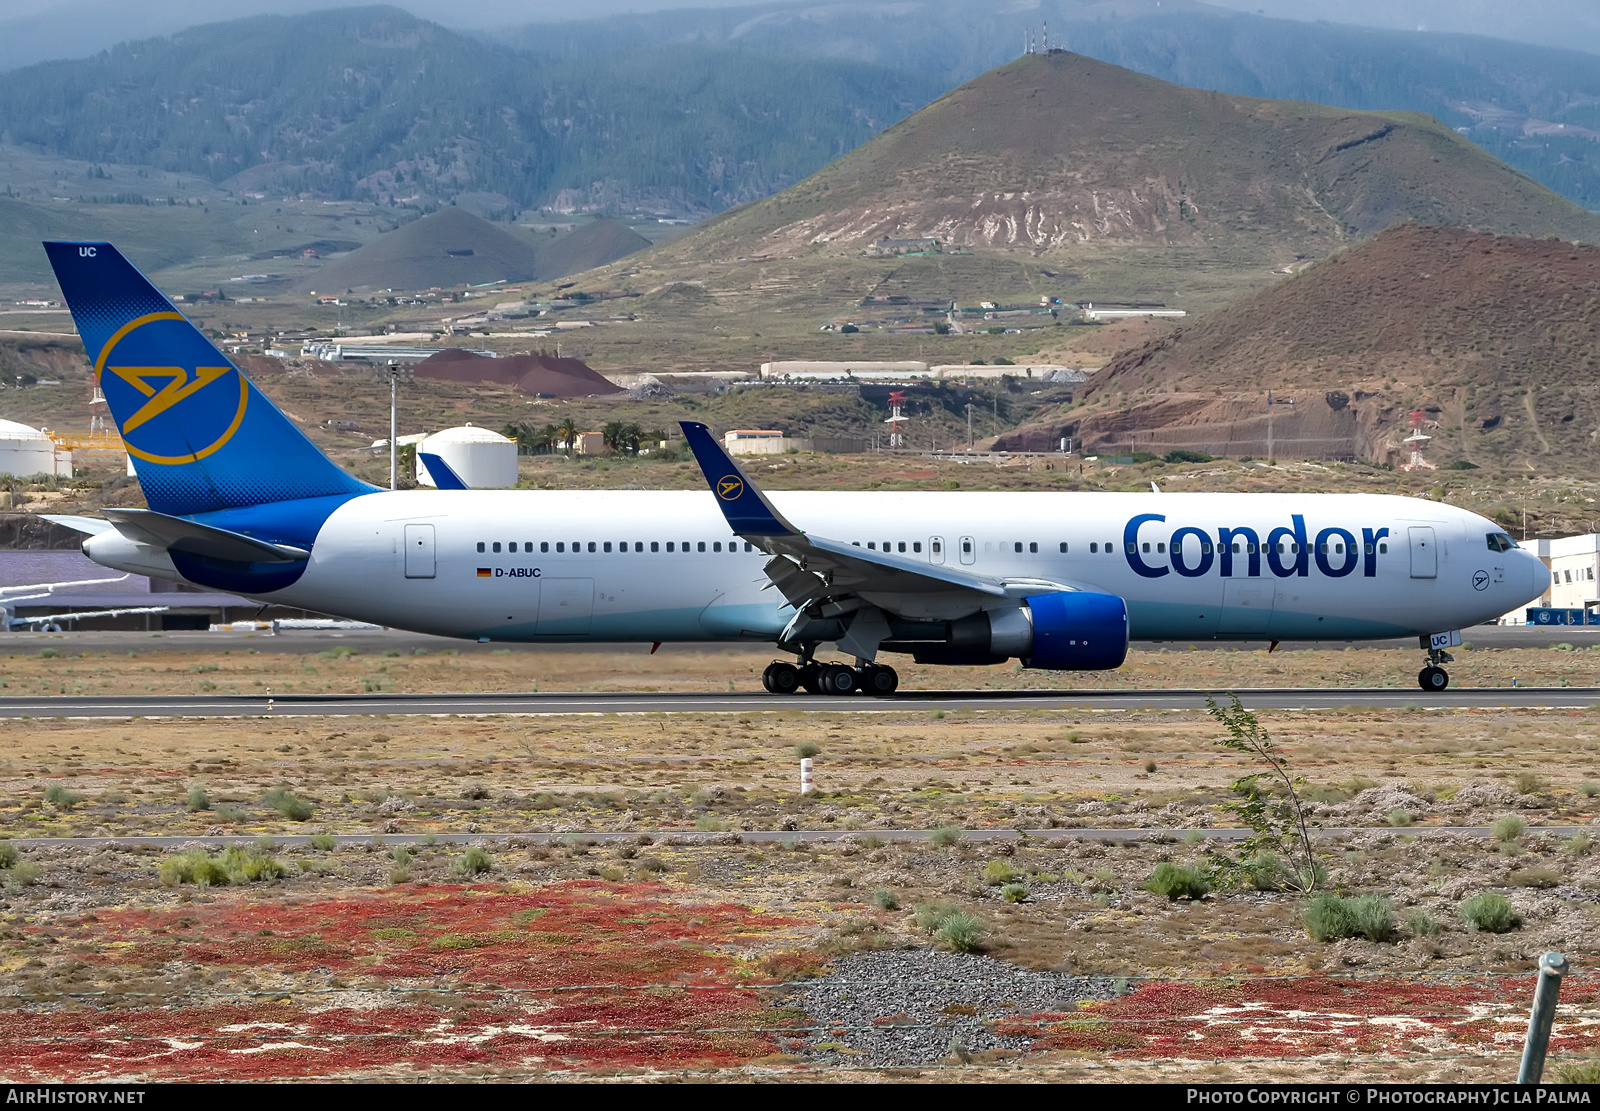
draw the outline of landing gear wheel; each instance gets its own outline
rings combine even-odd
[[[811,694],[819,694],[824,693],[821,680],[822,666],[814,662],[808,662],[798,669],[800,688]]]
[[[1442,668],[1430,665],[1420,671],[1418,677],[1419,684],[1422,690],[1432,693],[1442,692],[1448,687],[1449,679],[1447,672]]]
[[[764,671],[762,677],[763,686],[768,692],[776,694],[793,694],[799,686],[801,681],[800,670],[793,665],[783,661],[773,661]]]
[[[820,686],[824,693],[841,696],[851,694],[857,688],[858,676],[854,669],[840,664],[828,664],[823,667],[820,679]]]
[[[874,665],[863,669],[860,676],[860,686],[865,693],[878,697],[884,697],[894,693],[898,685],[898,675],[892,667],[880,665]]]

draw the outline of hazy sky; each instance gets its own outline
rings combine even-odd
[[[44,59],[87,56],[120,41],[169,33],[193,25],[271,12],[286,14],[350,5],[360,0],[55,0],[0,0],[0,70]],[[1600,0],[1211,0],[1216,6],[1284,18],[1317,20],[1401,29],[1465,32],[1600,52]],[[421,17],[459,28],[480,28],[664,9],[744,6],[753,0],[587,0],[579,5],[566,0],[389,0]],[[1037,0],[972,0],[974,7],[1024,12],[1041,6]]]

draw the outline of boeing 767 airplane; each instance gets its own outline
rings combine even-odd
[[[150,508],[105,510],[104,519],[58,518],[89,535],[82,550],[100,565],[411,631],[478,640],[528,642],[762,641],[793,657],[772,662],[762,679],[769,692],[891,695],[899,680],[884,654],[907,654],[923,664],[993,664],[1017,657],[1026,667],[1061,671],[1117,669],[1131,640],[1354,640],[1416,636],[1427,658],[1418,681],[1427,692],[1446,689],[1448,653],[1462,627],[1492,619],[1543,594],[1549,571],[1489,519],[1433,501],[1367,494],[761,492],[701,423],[682,426],[710,489],[705,492],[468,490],[433,458],[428,468],[454,489],[386,491],[352,477],[331,461],[110,243],[52,242],[44,244]],[[823,645],[835,645],[854,665],[816,660]]]

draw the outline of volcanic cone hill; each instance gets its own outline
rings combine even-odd
[[[1422,412],[1429,463],[1540,465],[1541,456],[1600,456],[1600,248],[1406,223],[1162,337],[1118,354],[1084,386],[1077,405],[1000,437],[999,449],[1045,448],[1071,435],[1089,451],[1108,453],[1184,449],[1231,456],[1405,461],[1411,412]]]
[[[1182,87],[1065,51],[1028,55],[965,84],[804,181],[767,200],[731,212],[666,248],[668,258],[793,257],[812,252],[860,252],[879,239],[937,238],[944,249],[1013,250],[1066,256],[1099,248],[1198,248],[1221,266],[1270,269],[1301,256],[1323,257],[1339,245],[1400,222],[1415,220],[1515,234],[1600,239],[1600,219],[1496,160],[1433,118],[1419,114],[1362,112],[1301,102],[1254,99]]]
[[[602,266],[650,246],[650,242],[618,219],[602,218],[582,225],[567,233],[539,244],[535,279],[549,281]]]
[[[534,277],[539,263],[536,249],[522,238],[453,205],[408,223],[341,257],[334,259],[297,283],[297,288],[339,293],[347,289],[386,289],[409,290],[468,286]]]

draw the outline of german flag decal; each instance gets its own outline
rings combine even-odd
[[[477,568],[477,577],[482,578],[492,577],[492,569],[479,567],[481,568]]]

